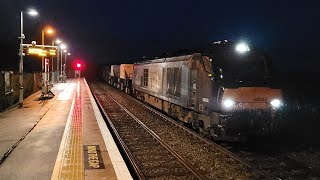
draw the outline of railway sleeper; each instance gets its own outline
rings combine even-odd
[[[190,174],[192,177],[192,175],[188,169],[180,167],[178,168],[170,168],[172,169],[166,168],[149,169],[143,169],[145,176],[150,177],[155,177],[172,176],[185,176],[186,174]]]
[[[131,147],[130,148],[130,152],[133,153],[140,151],[146,151],[150,150],[150,147],[145,146],[141,147],[143,146],[138,147],[140,146],[133,146]],[[161,146],[157,146],[157,151],[158,149],[161,153],[163,150],[163,148]],[[156,147],[152,147],[153,149]]]
[[[131,153],[137,156],[144,156],[148,155],[153,156],[170,156],[171,154],[167,151],[163,151],[163,149],[159,148],[155,149],[159,152],[155,152],[155,150],[152,150],[151,152],[150,148],[145,148],[147,149],[143,149],[139,151],[134,151]]]
[[[169,155],[169,156],[166,154],[159,154],[157,155],[151,155],[153,156],[146,155],[142,156],[138,156],[134,157],[136,158],[136,160],[143,162],[162,161],[164,160],[167,161],[169,160],[172,161],[177,159],[173,156]]]
[[[139,146],[150,146],[148,147],[160,146],[158,145],[160,144],[155,141],[142,141],[134,142],[130,140],[131,141],[125,141],[127,145],[128,146],[132,147]]]

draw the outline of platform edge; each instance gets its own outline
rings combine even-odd
[[[117,179],[126,180],[132,179],[132,177],[123,158],[122,157],[116,144],[114,141],[110,132],[106,125],[97,105],[95,101],[85,78],[84,77],[84,81],[86,85],[87,90],[95,115],[100,130],[106,147],[109,154],[110,159],[117,177]]]

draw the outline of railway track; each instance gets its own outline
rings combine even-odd
[[[188,129],[180,125],[168,117],[115,89],[111,87],[103,85],[91,84],[91,88],[100,105],[107,117],[110,124],[135,171],[139,179],[278,179],[270,174],[257,170],[251,165],[247,163],[234,154]]]
[[[112,122],[113,125],[116,129],[121,138],[125,142],[126,148],[130,150],[131,156],[135,159],[137,164],[143,173],[146,179],[151,179],[160,177],[163,179],[167,179],[171,178],[178,179],[207,179],[199,173],[195,168],[190,165],[174,151],[160,138],[149,128],[145,125],[125,108],[119,104],[116,100],[109,95],[106,95],[103,103],[111,108],[104,110]]]

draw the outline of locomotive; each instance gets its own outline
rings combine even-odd
[[[270,87],[270,76],[267,57],[257,50],[252,49],[245,43],[235,43],[224,40],[217,42],[200,52],[196,52],[186,55],[162,58],[138,62],[134,63],[132,67],[133,73],[132,77],[126,80],[118,80],[118,82],[131,81],[125,85],[119,85],[127,92],[144,102],[166,113],[180,122],[184,123],[195,129],[201,134],[215,140],[238,141],[252,133],[268,134],[274,129],[277,122],[276,116],[282,104],[282,90]]]

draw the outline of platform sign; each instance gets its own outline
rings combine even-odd
[[[45,57],[46,56],[56,56],[56,51],[55,49],[51,49],[45,48],[46,49],[34,47],[29,47],[28,50],[28,54],[33,54]]]
[[[83,146],[84,154],[84,167],[86,170],[99,169],[105,169],[105,168],[102,157],[101,152],[99,146],[100,145],[85,145]]]
[[[75,78],[80,77],[81,77],[81,71],[79,70],[75,70]]]
[[[42,53],[43,49],[41,48],[28,48],[28,53],[31,54],[38,54]]]

